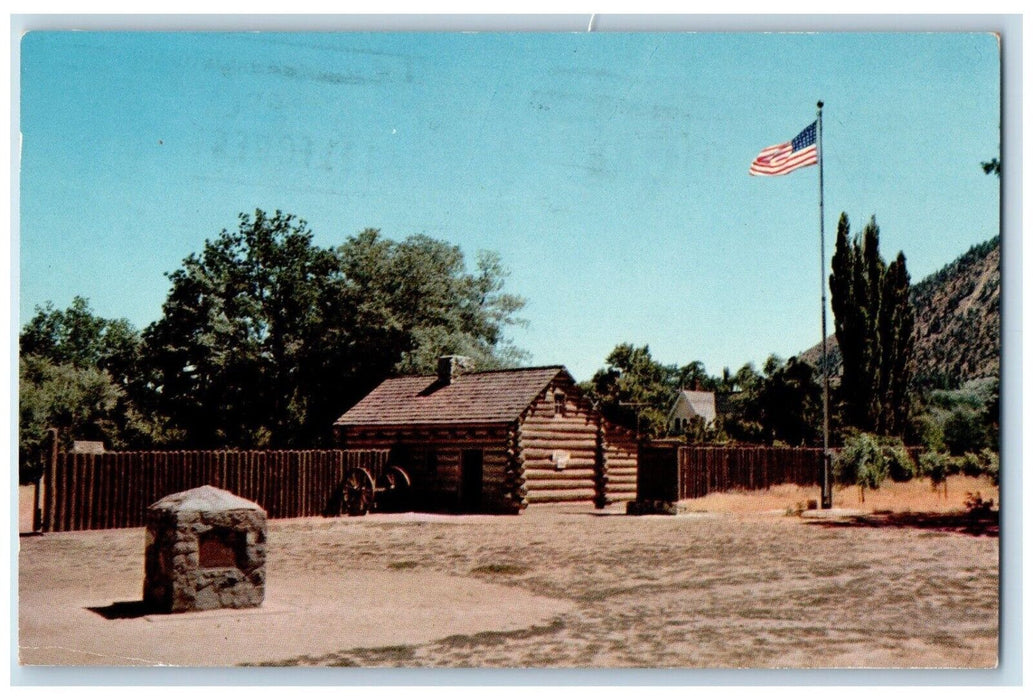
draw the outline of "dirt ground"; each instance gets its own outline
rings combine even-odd
[[[835,508],[864,510],[849,518],[800,517],[798,505],[818,496],[811,490],[783,487],[753,494],[718,494],[682,503],[679,516],[626,517],[618,505],[599,512],[588,506],[536,507],[516,517],[401,514],[332,519],[314,518],[277,521],[270,523],[267,596],[261,609],[168,615],[142,615],[143,529],[51,534],[19,540],[19,642],[21,663],[35,665],[265,665],[455,667],[838,668],[988,668],[997,664],[998,542],[995,518],[974,520],[962,513],[966,492],[997,500],[997,489],[985,481],[952,476],[947,499],[933,493],[926,482],[885,487],[859,504],[856,490],[836,492]]]

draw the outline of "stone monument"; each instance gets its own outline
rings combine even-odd
[[[148,508],[145,555],[144,601],[149,606],[161,612],[180,612],[216,609],[258,607],[264,599],[266,540],[266,513],[259,505],[221,489],[208,485],[166,496]]]

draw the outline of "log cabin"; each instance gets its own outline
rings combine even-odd
[[[570,373],[562,365],[475,372],[466,357],[448,356],[439,359],[437,375],[389,377],[334,423],[335,440],[344,449],[390,449],[390,461],[406,470],[412,482],[413,502],[418,509],[515,514],[534,504],[564,502],[591,502],[600,508],[611,502],[634,500],[638,443],[634,432],[606,422],[582,394]]]

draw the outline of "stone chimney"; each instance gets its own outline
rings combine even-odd
[[[447,355],[438,358],[437,373],[439,383],[446,385],[450,384],[457,377],[466,372],[472,371],[473,365],[471,358],[459,355]]]

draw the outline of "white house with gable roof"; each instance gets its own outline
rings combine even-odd
[[[706,426],[711,426],[717,417],[715,393],[706,391],[699,391],[683,389],[679,392],[667,418],[668,430],[670,434],[682,434],[694,420],[702,420]]]

